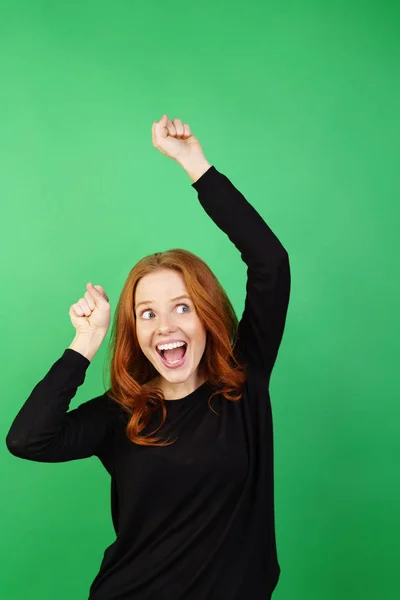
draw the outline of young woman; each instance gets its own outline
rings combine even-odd
[[[77,332],[73,341],[31,393],[14,420],[6,439],[9,451],[17,457],[38,462],[61,462],[97,456],[111,476],[111,511],[116,539],[107,549],[90,589],[91,600],[267,600],[275,589],[280,573],[275,540],[273,475],[273,431],[269,389],[270,378],[284,330],[290,292],[290,271],[288,253],[269,227],[228,178],[208,162],[197,139],[179,119],[170,120],[164,115],[152,128],[153,145],[184,168],[192,180],[202,208],[235,245],[247,267],[246,301],[239,324],[233,307],[213,273],[201,259],[188,251],[175,249],[144,257],[131,270],[119,299],[111,338],[110,389],[68,412],[70,402],[84,381],[86,371],[105,337],[110,323],[110,304],[102,286],[87,284],[86,294],[70,307],[70,318]]]

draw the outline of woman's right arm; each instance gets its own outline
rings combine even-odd
[[[35,387],[15,418],[6,437],[7,448],[14,456],[38,462],[63,462],[98,455],[112,430],[112,409],[116,404],[105,394],[92,399],[68,413],[69,405],[79,386],[83,384],[88,366],[101,345],[107,333],[110,322],[110,306],[107,295],[101,285],[94,286],[88,281],[85,295],[70,307],[69,314],[76,333],[73,341],[63,354],[52,366],[47,374]]]
[[[90,359],[71,347],[65,350],[63,354],[52,366],[46,375],[34,388],[15,418],[6,437],[7,448],[16,457],[39,462],[64,462],[97,455],[102,445],[106,443],[112,430],[112,407],[113,401],[104,394],[82,404],[77,408],[68,412],[70,403],[80,385],[84,382],[86,371],[90,363]],[[94,357],[97,341],[90,345],[89,340],[78,341],[75,337],[73,345],[81,347]]]

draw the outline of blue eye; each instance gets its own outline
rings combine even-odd
[[[151,309],[145,309],[145,310],[141,312],[141,317],[142,317],[146,320],[152,320],[145,317],[144,318],[145,313],[149,312],[155,314]],[[189,306],[187,304],[181,303],[183,304],[178,304],[177,307],[184,306],[189,310]],[[185,312],[187,312],[186,310]]]
[[[142,312],[141,314],[142,318],[143,316],[146,312],[154,312],[150,310],[146,310]]]

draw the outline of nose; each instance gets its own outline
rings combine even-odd
[[[172,333],[177,329],[172,317],[168,315],[161,315],[159,321],[158,327],[157,328],[157,332],[161,335]]]

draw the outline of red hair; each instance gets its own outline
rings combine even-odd
[[[106,394],[121,406],[131,417],[125,429],[127,436],[134,443],[145,446],[166,446],[174,442],[161,442],[159,437],[141,436],[140,432],[148,425],[154,412],[162,408],[162,422],[152,433],[156,433],[165,422],[167,412],[162,391],[158,387],[143,386],[159,374],[141,350],[136,333],[136,322],[134,306],[136,288],[139,281],[144,275],[163,269],[174,269],[182,275],[188,292],[194,304],[196,312],[206,330],[207,338],[205,349],[199,365],[207,381],[218,389],[210,397],[208,403],[214,395],[221,394],[228,400],[237,401],[242,398],[241,388],[246,378],[245,367],[239,364],[234,354],[234,348],[237,337],[238,321],[235,311],[225,291],[209,267],[202,259],[190,252],[182,249],[173,249],[143,257],[131,270],[121,293],[114,317],[109,346],[107,353],[112,355],[110,362],[110,388]]]

